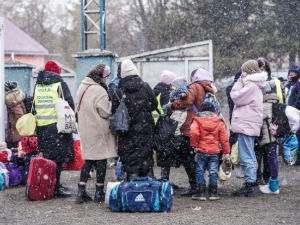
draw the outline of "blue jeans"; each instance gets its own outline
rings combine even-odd
[[[208,170],[209,174],[209,185],[212,186],[217,186],[218,178],[218,173],[219,155],[217,154],[213,154],[197,153],[196,172],[197,185],[206,185],[205,175],[205,171]]]
[[[254,137],[242,134],[238,134],[238,155],[240,163],[240,164],[244,170],[244,178],[246,183],[254,183],[256,180],[256,158],[254,150]]]

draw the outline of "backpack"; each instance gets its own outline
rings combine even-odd
[[[214,113],[219,116],[221,113],[220,109],[220,105],[218,101],[217,100],[215,95],[209,92],[208,91],[205,95],[203,102],[209,102],[213,104],[214,105],[215,111]]]
[[[0,162],[0,191],[4,190],[4,189],[8,188],[9,184],[9,179],[8,172],[4,164],[5,163]]]
[[[290,135],[291,129],[289,126],[289,121],[285,113],[286,105],[287,104],[274,103],[272,106],[272,121],[269,128],[271,134],[276,137],[279,138]]]
[[[122,91],[122,96],[120,100],[120,98],[117,94],[115,90],[114,91],[114,92],[119,102],[120,103],[115,112],[110,118],[110,128],[113,133],[120,132],[125,132],[129,130],[130,123],[130,119],[127,107],[126,106],[124,100],[124,95]]]

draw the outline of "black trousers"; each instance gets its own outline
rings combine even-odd
[[[266,151],[264,151],[264,147],[260,147],[256,142],[254,149],[258,166],[257,171],[257,180],[265,179],[264,180],[264,181],[268,181],[270,177],[271,173],[270,172],[270,167],[268,161],[267,154],[266,156]],[[263,164],[263,169],[262,167]]]
[[[93,166],[96,170],[96,177],[97,183],[101,183],[103,184],[105,180],[106,172],[107,159],[103,160],[86,160],[81,170],[80,177],[80,182],[82,182],[86,183],[88,180],[91,169]]]

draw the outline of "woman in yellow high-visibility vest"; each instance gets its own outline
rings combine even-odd
[[[45,69],[39,72],[34,92],[34,107],[36,112],[37,126],[38,149],[42,154],[44,158],[49,159],[55,162],[57,166],[56,172],[57,184],[54,192],[54,196],[59,197],[69,197],[71,194],[66,187],[63,187],[60,182],[60,177],[63,163],[71,161],[73,158],[73,141],[72,134],[68,134],[58,133],[55,105],[59,97],[58,92],[59,87],[61,84],[64,98],[69,104],[74,111],[74,102],[67,84],[66,83],[59,74],[61,73],[61,67],[56,62],[48,60],[45,65]]]

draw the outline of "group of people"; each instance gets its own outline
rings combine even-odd
[[[276,139],[268,131],[272,118],[272,104],[285,100],[287,104],[300,109],[299,95],[300,91],[300,67],[294,66],[290,69],[288,77],[289,81],[284,90],[278,84],[278,80],[272,77],[269,62],[263,58],[245,62],[235,77],[234,81],[227,89],[230,112],[230,135],[227,134],[227,129],[222,115],[216,112],[216,108],[214,104],[206,100],[207,93],[215,94],[217,90],[213,83],[213,76],[207,71],[201,68],[192,71],[189,82],[185,76],[178,76],[173,72],[166,70],[162,71],[160,81],[152,90],[148,83],[144,82],[139,75],[136,67],[130,59],[126,59],[118,64],[117,77],[107,85],[107,81],[111,72],[109,66],[105,64],[100,64],[91,69],[82,81],[76,95],[75,105],[66,82],[59,75],[62,69],[55,61],[47,61],[45,69],[39,72],[33,96],[33,107],[37,120],[37,128],[38,150],[43,157],[54,161],[57,165],[56,175],[57,183],[54,194],[58,197],[67,197],[71,195],[68,189],[61,185],[60,179],[63,163],[73,160],[73,145],[72,134],[57,133],[55,103],[59,97],[59,86],[65,99],[73,110],[78,112],[78,120],[82,151],[85,162],[81,170],[76,203],[88,202],[93,200],[98,203],[104,202],[105,197],[104,186],[106,171],[107,159],[119,157],[126,175],[126,180],[131,181],[138,177],[154,176],[153,168],[154,164],[153,150],[156,150],[157,164],[161,169],[161,178],[168,180],[171,167],[184,166],[190,186],[188,190],[180,195],[190,197],[197,200],[206,200],[207,187],[205,177],[206,169],[209,175],[208,197],[211,201],[219,199],[218,190],[218,172],[221,161],[228,159],[231,145],[238,140],[239,156],[240,164],[244,171],[245,185],[233,195],[250,197],[255,196],[255,186],[261,185],[260,190],[264,193],[279,193],[278,165],[276,148],[277,144]],[[178,122],[176,130],[171,139],[161,146],[154,146],[155,126],[159,114],[163,114]],[[130,126],[127,132],[112,134],[109,119],[119,106],[121,97],[127,107],[130,119]],[[86,186],[92,168],[96,169],[96,190],[94,199],[87,193]],[[261,161],[264,161],[264,172],[261,172]],[[296,136],[300,139],[300,131]],[[48,101],[39,101],[44,98]]]

